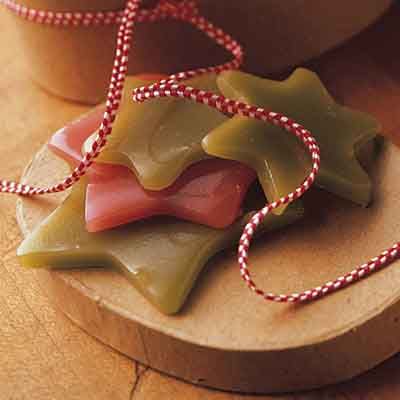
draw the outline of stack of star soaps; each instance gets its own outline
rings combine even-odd
[[[169,314],[179,311],[205,264],[217,252],[235,244],[245,224],[256,209],[285,195],[299,186],[308,174],[311,166],[309,155],[296,138],[278,127],[239,116],[231,118],[203,105],[179,99],[159,99],[140,104],[130,101],[133,88],[147,84],[158,77],[139,76],[128,78],[125,85],[124,98],[107,145],[83,180],[74,186],[68,198],[26,238],[17,252],[24,266],[62,268],[102,266],[120,269],[141,293],[162,312]],[[356,157],[379,133],[379,123],[370,116],[336,104],[315,74],[305,69],[297,69],[287,80],[280,82],[263,79],[237,71],[228,71],[219,75],[209,74],[186,81],[188,85],[285,114],[309,129],[316,138],[321,148],[321,171],[316,182],[319,187],[365,207],[371,200],[371,181]],[[74,168],[91,145],[105,109],[100,107],[62,129],[51,138],[49,148]],[[262,231],[272,231],[294,222],[303,215],[303,206],[298,202],[286,207],[282,206],[263,221]]]

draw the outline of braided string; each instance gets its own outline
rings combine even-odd
[[[299,139],[309,151],[312,161],[311,171],[301,185],[289,194],[266,206],[254,214],[246,225],[241,236],[238,249],[238,261],[241,275],[249,288],[264,299],[279,302],[300,302],[317,299],[369,275],[400,257],[400,241],[391,247],[362,265],[346,274],[320,286],[300,293],[278,294],[265,292],[257,287],[251,276],[248,266],[248,259],[250,244],[257,229],[265,217],[273,210],[285,204],[289,204],[302,196],[313,184],[320,167],[320,151],[315,139],[307,129],[284,115],[226,98],[220,95],[187,86],[181,83],[183,80],[206,73],[219,73],[225,70],[240,68],[243,60],[243,52],[241,46],[231,37],[199,15],[195,1],[184,0],[180,2],[161,0],[153,10],[140,9],[141,0],[128,0],[124,11],[86,12],[55,12],[43,10],[35,10],[19,4],[12,0],[0,0],[1,4],[17,15],[29,21],[59,27],[71,27],[119,24],[116,53],[107,96],[106,109],[97,137],[89,151],[84,154],[82,161],[63,181],[48,188],[40,188],[5,180],[0,181],[1,192],[30,196],[65,191],[82,177],[105,146],[108,137],[112,131],[112,126],[120,104],[125,79],[134,26],[136,22],[154,22],[158,20],[169,18],[183,21],[191,24],[204,33],[233,55],[233,60],[221,65],[198,69],[179,73],[152,85],[135,89],[133,96],[133,101],[142,102],[155,98],[170,97],[186,99],[214,108],[226,114],[243,116],[279,126]]]

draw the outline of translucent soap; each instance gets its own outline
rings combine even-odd
[[[21,263],[27,267],[43,267],[63,269],[91,267],[101,267],[114,268],[122,272],[143,295],[163,313],[170,314],[177,312],[182,306],[203,267],[214,254],[223,249],[235,245],[249,214],[228,228],[220,230],[167,217],[158,217],[133,223],[99,233],[90,233],[86,230],[84,213],[85,205],[86,182],[82,181],[73,187],[69,197],[28,236],[19,247],[17,253]],[[269,215],[263,223],[263,231],[269,231],[280,228],[297,220],[304,214],[300,204],[293,204],[282,216]]]
[[[151,190],[160,190],[170,186],[189,165],[208,157],[202,148],[201,141],[210,131],[229,118],[218,111],[197,103],[182,99],[162,98],[139,104],[132,101],[132,90],[136,87],[147,84],[149,82],[135,78],[129,78],[125,85],[122,105],[117,115],[112,133],[104,150],[98,158],[98,162],[125,165],[133,171],[144,188]],[[187,81],[186,83],[194,87],[219,93],[215,74],[206,74]],[[87,150],[90,146],[94,136],[85,145],[83,151]]]
[[[222,228],[230,225],[239,217],[243,200],[251,183],[257,178],[254,170],[236,161],[217,159],[206,159],[189,166],[177,179],[171,186],[160,191],[150,191],[143,188],[133,172],[125,166],[100,163],[94,163],[89,170],[87,175],[88,183],[85,212],[86,228],[91,232],[95,232],[116,227],[123,224],[157,215],[168,215],[217,228]],[[99,126],[103,115],[103,107],[99,107],[54,134],[48,144],[50,149],[60,157],[67,161],[72,168],[76,167],[82,158],[80,150],[84,142],[95,127]]]
[[[238,71],[223,72],[218,79],[218,86],[225,96],[274,111],[282,113],[300,123],[314,135],[321,149],[321,169],[316,181],[316,185],[339,196],[364,206],[368,205],[371,199],[371,180],[360,164],[357,158],[358,151],[377,136],[380,130],[380,125],[372,116],[337,104],[328,93],[316,74],[308,70],[299,68],[286,81],[276,81],[260,78]],[[277,126],[243,117],[235,116],[209,133],[202,142],[204,150],[210,155],[242,162],[257,170],[259,180],[269,201],[276,200],[292,191],[301,184],[310,171],[311,165],[310,157],[303,146],[294,136]],[[283,212],[282,207],[277,212]]]

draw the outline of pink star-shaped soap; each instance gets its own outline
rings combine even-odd
[[[201,161],[189,167],[177,180],[172,186],[160,191],[152,191],[146,190],[141,186],[133,172],[125,166],[100,163],[94,163],[87,174],[88,183],[86,198],[86,227],[89,232],[96,232],[112,228],[123,224],[157,215],[168,215],[217,228],[223,228],[233,223],[241,213],[241,204],[250,185],[256,178],[255,171],[236,161],[224,160],[215,158]],[[98,127],[101,121],[104,108],[98,107],[90,113],[66,126],[54,134],[48,145],[51,150],[74,167],[78,164],[82,157],[81,150],[84,142]]]

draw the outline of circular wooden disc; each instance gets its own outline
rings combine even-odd
[[[99,269],[92,270],[37,272],[58,307],[87,332],[121,352],[156,369],[191,382],[211,387],[244,392],[277,392],[312,388],[348,379],[377,365],[400,349],[400,261],[355,285],[314,303],[295,305],[266,303],[249,291],[240,278],[233,250],[216,257],[202,274],[183,311],[178,316],[166,316],[159,313],[117,272]],[[398,214],[400,207],[400,149],[387,144],[373,169],[375,200],[370,208],[364,209],[315,190],[306,198],[307,216],[295,225],[263,237],[253,249],[250,263],[256,279],[263,288],[276,292],[299,291],[329,280],[360,264],[392,244],[400,230]],[[18,221],[25,235],[57,206],[64,195],[55,195],[37,199],[20,198],[17,209]],[[24,181],[44,184],[56,181],[68,172],[67,166],[43,148],[25,171]]]

